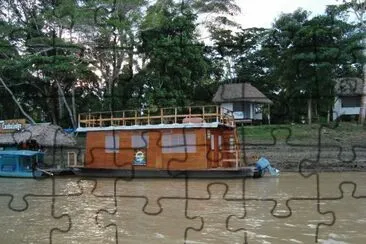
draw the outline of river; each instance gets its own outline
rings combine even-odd
[[[366,243],[366,173],[359,173],[322,173],[305,177],[296,173],[283,173],[277,178],[267,177],[243,180],[149,179],[119,180],[99,178],[94,180],[71,177],[50,178],[42,180],[0,178],[0,243],[225,243],[316,243]]]

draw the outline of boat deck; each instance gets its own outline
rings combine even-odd
[[[78,121],[78,128],[94,128],[99,127],[99,128],[115,126],[131,126],[161,125],[184,124],[192,123],[194,124],[219,123],[228,126],[235,127],[234,117],[232,111],[226,109],[215,105],[209,105],[207,106],[195,106],[183,107],[152,109],[130,110],[126,110],[109,112],[92,112],[79,114]]]

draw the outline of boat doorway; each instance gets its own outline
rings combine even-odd
[[[207,138],[209,142],[208,145],[208,161],[210,168],[213,168],[222,167],[222,156],[221,152],[222,148],[222,132],[219,130],[207,130]]]

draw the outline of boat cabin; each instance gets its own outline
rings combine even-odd
[[[173,108],[164,108],[155,110],[100,112],[79,114],[77,133],[86,133],[86,145],[84,158],[81,167],[77,159],[76,153],[68,152],[68,167],[115,169],[125,168],[144,169],[199,170],[221,168],[237,168],[241,166],[240,159],[240,149],[234,119],[232,112],[219,106],[199,106],[195,107]]]
[[[44,153],[42,152],[27,150],[5,150],[0,152],[0,176],[13,177],[30,177],[35,176],[34,173],[35,170],[34,167],[42,166],[44,164],[43,159],[44,161]]]

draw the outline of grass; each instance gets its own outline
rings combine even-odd
[[[297,140],[302,141],[317,140],[319,137],[320,127],[321,129],[321,135],[329,139],[350,140],[361,135],[365,136],[366,128],[359,125],[355,123],[347,122],[343,122],[336,125],[325,125],[321,126],[320,124],[305,125],[301,124],[281,125],[270,125],[248,126],[243,126],[238,128],[238,131],[241,138],[245,137],[245,140],[252,141],[273,141],[273,136],[279,139],[285,139],[289,137],[290,140]]]

